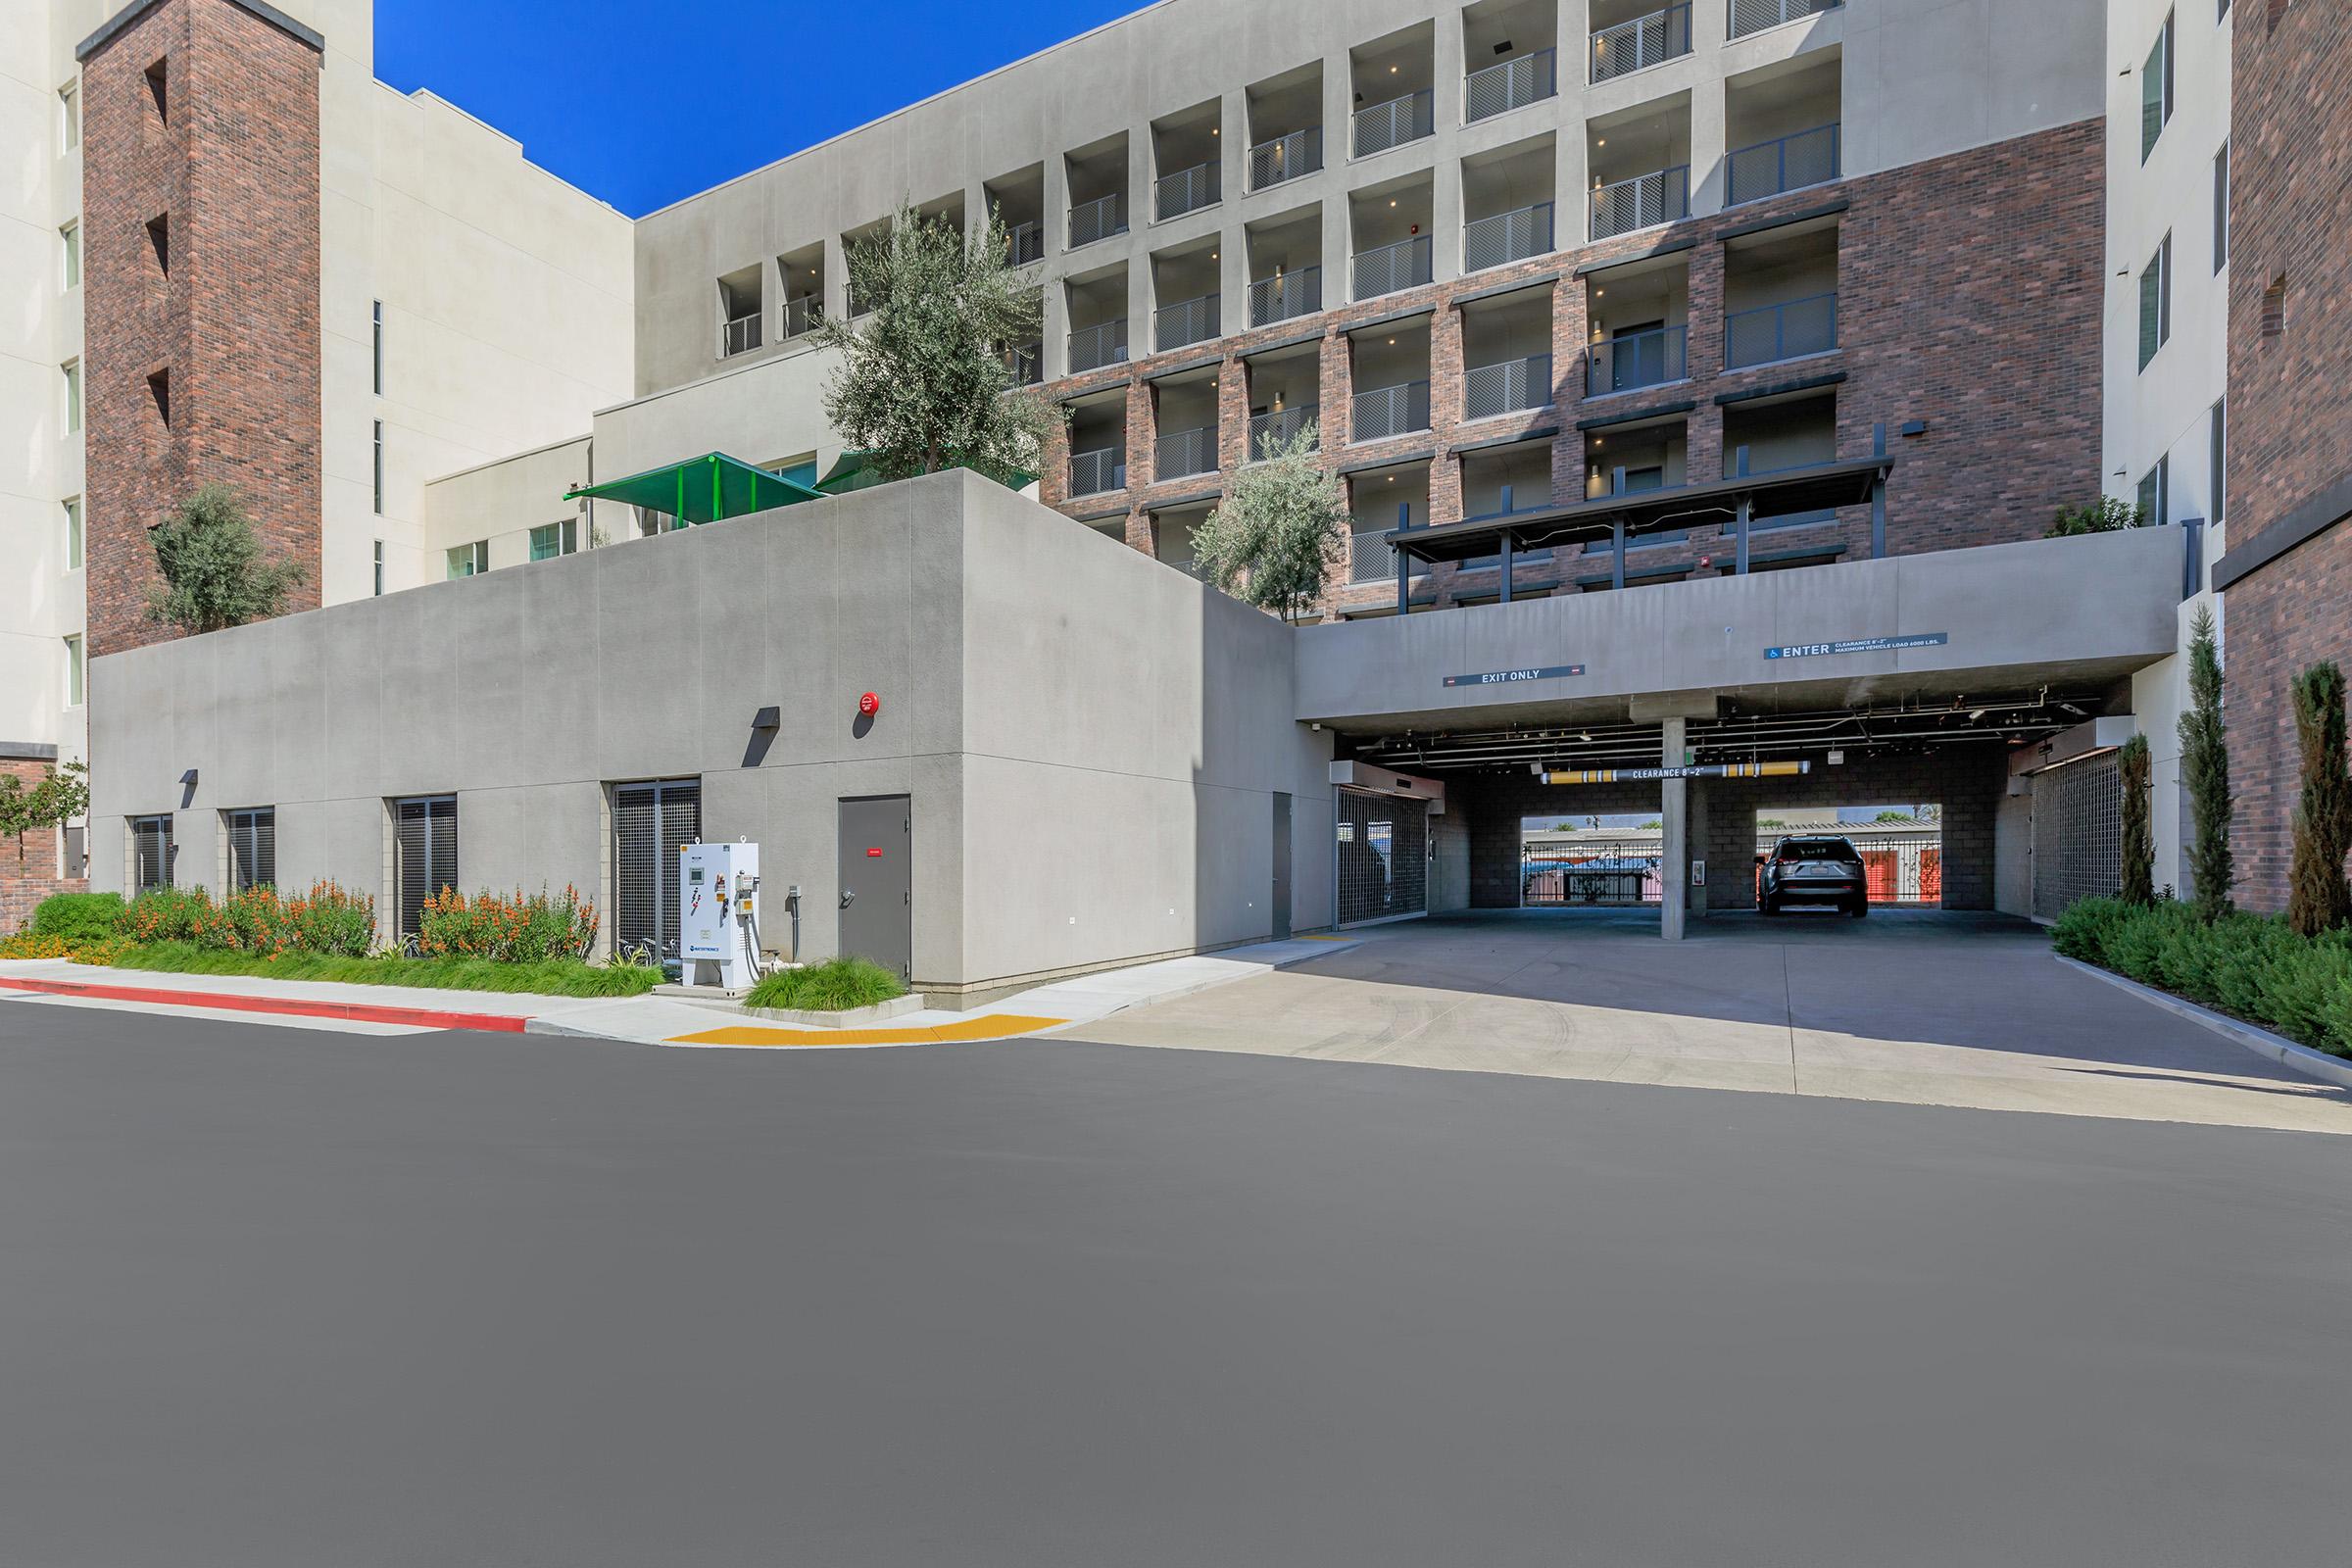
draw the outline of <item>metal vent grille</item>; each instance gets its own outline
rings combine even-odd
[[[2082,898],[2114,896],[2119,890],[2121,865],[2120,776],[2117,757],[2112,753],[2038,773],[2034,780],[2034,848],[2033,909],[2037,918],[2052,919]]]
[[[700,779],[646,782],[615,787],[613,797],[615,908],[612,937],[618,949],[648,943],[662,961],[674,960],[679,955],[680,921],[674,887],[677,848],[701,839]]]
[[[452,796],[406,799],[395,803],[396,833],[395,879],[398,892],[397,934],[404,936],[417,932],[424,899],[459,884],[456,797]]]
[[[274,845],[274,808],[255,808],[227,812],[227,822],[233,890],[242,891],[259,886],[275,887]]]

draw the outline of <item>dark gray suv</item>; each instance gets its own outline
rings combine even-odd
[[[1759,889],[1759,906],[1764,915],[1776,915],[1791,904],[1833,905],[1855,918],[1868,912],[1867,881],[1861,857],[1846,837],[1787,837],[1778,842],[1763,868]]]

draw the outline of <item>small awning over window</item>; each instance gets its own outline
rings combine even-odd
[[[823,498],[823,491],[714,451],[681,463],[566,492],[565,500],[584,498],[617,502],[649,509],[698,525]]]

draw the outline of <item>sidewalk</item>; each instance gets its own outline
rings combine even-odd
[[[183,1015],[238,1013],[399,1029],[465,1029],[578,1036],[686,1047],[747,1048],[906,1045],[1010,1038],[1092,1021],[1128,1006],[1178,997],[1353,947],[1347,939],[1301,938],[1104,971],[1032,988],[971,1011],[927,1008],[901,1015],[878,1027],[840,1030],[787,1026],[758,1020],[725,1004],[653,997],[593,999],[120,969],[56,959],[0,961],[0,998],[36,995],[58,1003],[146,1007]]]

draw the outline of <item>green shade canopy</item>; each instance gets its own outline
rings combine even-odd
[[[703,456],[622,478],[566,492],[565,500],[584,498],[619,502],[673,515],[685,523],[705,523],[823,498],[822,491],[714,451]]]

